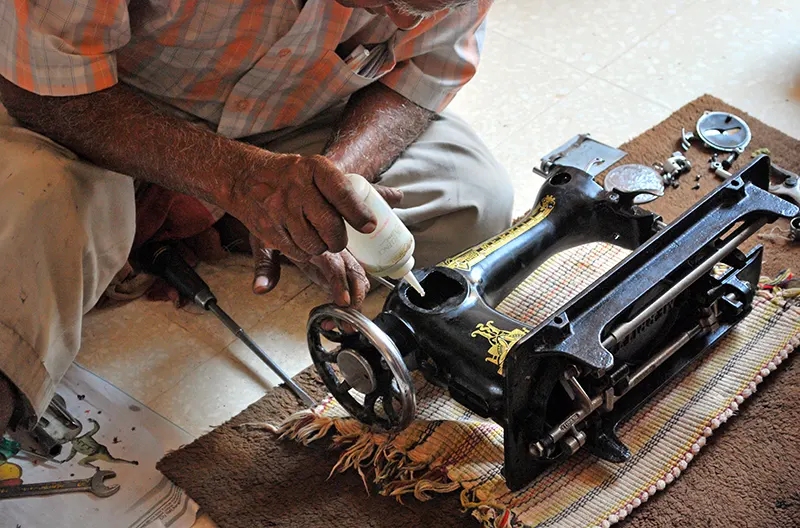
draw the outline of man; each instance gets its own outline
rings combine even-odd
[[[279,250],[330,291],[336,303],[359,307],[369,287],[363,270],[346,250],[345,220],[366,234],[375,228],[374,220],[343,176],[352,171],[382,185],[381,190],[416,236],[418,265],[430,265],[509,226],[512,194],[508,177],[464,122],[441,111],[474,73],[484,35],[488,1],[418,0],[189,0],[183,3],[148,0],[0,2],[0,98],[9,116],[0,115],[0,372],[0,432],[6,425],[30,427],[47,406],[58,382],[79,350],[82,315],[93,306],[128,256],[134,235],[134,179],[190,195],[238,219],[262,245],[253,290],[260,294],[275,286],[273,250]]]

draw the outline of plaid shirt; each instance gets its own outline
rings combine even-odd
[[[419,105],[433,111],[441,111],[475,72],[485,32],[485,16],[491,1],[483,0],[467,7],[441,12],[410,29],[399,29],[389,18],[342,6],[333,0],[186,0],[1,0],[0,5],[0,75],[24,89],[43,95],[62,96],[85,94],[105,89],[123,80],[159,102],[212,124],[220,134],[237,138],[300,124],[377,80]],[[375,75],[363,77],[342,59],[360,44],[367,48],[386,42],[388,52]]]

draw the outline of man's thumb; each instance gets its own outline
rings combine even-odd
[[[251,247],[253,248],[254,264],[254,278],[252,288],[254,293],[260,295],[265,294],[272,290],[279,283],[281,270],[278,250],[264,248],[259,241],[251,236]]]

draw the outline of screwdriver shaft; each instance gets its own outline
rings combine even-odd
[[[315,400],[293,381],[252,339],[229,315],[218,306],[216,302],[212,301],[205,306],[208,310],[215,314],[220,321],[240,340],[251,350],[277,375],[278,375],[291,391],[303,401],[307,406],[312,407],[316,405]]]

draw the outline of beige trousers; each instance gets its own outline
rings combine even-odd
[[[12,381],[26,400],[27,426],[46,408],[58,383],[80,348],[82,316],[93,307],[111,280],[127,260],[134,234],[135,215],[133,179],[88,163],[47,138],[16,125],[0,105],[0,371]],[[403,190],[405,199],[397,212],[415,234],[417,247],[415,257],[420,267],[427,266],[483,240],[508,227],[511,220],[512,186],[505,172],[470,128],[460,119],[445,113],[406,151],[382,177],[382,183]],[[321,151],[330,133],[333,116],[286,133],[261,135],[247,140],[274,151],[313,154]]]

